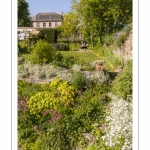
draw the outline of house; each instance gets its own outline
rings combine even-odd
[[[36,28],[51,28],[56,27],[61,25],[62,21],[62,15],[59,14],[55,12],[44,12],[42,13],[37,13],[37,15],[35,16],[30,16],[32,24],[33,27]]]
[[[37,15],[35,16],[29,16],[31,20],[32,24],[32,27],[18,27],[18,40],[25,40],[28,36],[29,38],[29,33],[36,31],[38,31],[35,29],[40,28],[53,28],[61,25],[62,23],[62,15],[59,14],[55,12],[46,12],[42,13],[37,13]]]

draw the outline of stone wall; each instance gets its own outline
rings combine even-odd
[[[131,30],[129,35],[128,35],[127,39],[123,45],[122,44],[121,48],[116,47],[113,52],[114,52],[114,54],[118,56],[123,58],[125,62],[130,59],[132,59],[132,30]]]

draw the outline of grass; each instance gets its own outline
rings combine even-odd
[[[72,51],[60,51],[60,52],[64,57],[68,57],[73,56],[78,57],[80,61],[91,62],[100,58],[94,54],[90,52],[86,52]]]
[[[114,67],[113,66],[107,58],[103,56],[100,56],[94,52],[93,51],[87,52],[71,51],[59,51],[63,56],[64,57],[69,57],[71,56],[78,57],[79,61],[83,61],[87,63],[90,63],[96,60],[104,60],[105,62],[105,69],[109,71],[114,71]],[[26,61],[24,62],[28,62],[30,57],[30,54],[27,54],[23,53],[18,56],[20,56]]]

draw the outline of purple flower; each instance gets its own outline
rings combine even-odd
[[[43,113],[44,115],[44,116],[48,114],[50,111],[51,110],[48,110]]]
[[[61,119],[62,117],[62,115],[58,115],[57,118],[57,119]]]
[[[53,110],[53,114],[57,114],[59,113],[55,110]]]
[[[51,119],[53,121],[55,121],[56,119],[53,115]]]

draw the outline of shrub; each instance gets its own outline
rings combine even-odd
[[[72,75],[72,79],[71,82],[74,87],[79,90],[83,89],[86,84],[86,78],[82,72],[76,72]]]
[[[59,70],[61,71],[57,72],[57,77],[64,81],[69,81],[67,82],[71,83],[72,77],[72,75],[73,73],[67,70]]]
[[[75,95],[75,91],[73,87],[69,85],[67,81],[63,82],[58,78],[57,78],[54,80],[49,84],[45,84],[41,87],[45,88],[43,92],[39,92],[35,95],[34,95],[29,99],[28,104],[27,102],[31,114],[38,114],[43,112],[47,110],[48,109],[55,109],[57,110],[61,108],[59,107],[65,106],[67,107],[73,104],[73,98]]]
[[[125,99],[129,98],[127,97],[131,95],[132,95],[132,60],[128,60],[125,65],[123,72],[118,75],[115,80],[112,88],[112,92],[117,95]]]
[[[102,38],[102,43],[108,45],[106,46],[112,45],[113,45],[113,44],[115,40],[114,35],[112,34],[110,35],[106,35],[103,37]]]
[[[46,42],[42,40],[39,40],[37,44],[35,46],[33,50],[33,52],[31,58],[32,63],[37,64],[47,63],[52,62],[53,58],[54,60],[55,51],[54,47]]]
[[[30,74],[27,68],[20,68],[18,71],[18,77],[21,78],[27,78]]]
[[[81,70],[81,66],[76,64],[75,63],[72,67],[72,70],[75,72],[79,72]]]

